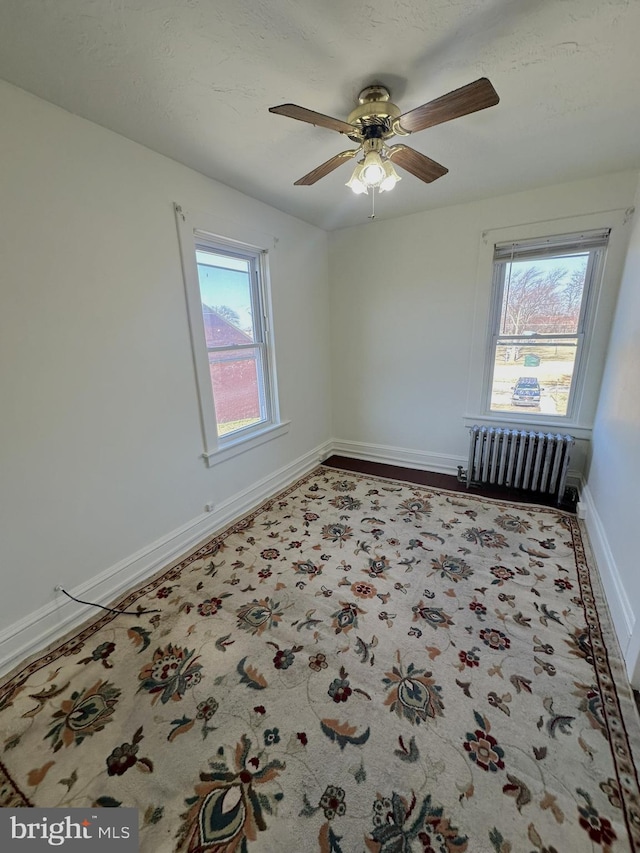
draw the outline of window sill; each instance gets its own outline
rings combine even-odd
[[[226,442],[223,446],[212,452],[202,454],[209,468],[254,448],[273,439],[277,438],[285,434],[289,431],[290,421],[284,421],[277,424],[270,425],[261,430],[260,432],[254,433],[249,437],[242,437]]]
[[[592,427],[583,426],[562,420],[541,417],[540,418],[506,412],[503,414],[463,415],[464,427],[470,427],[474,425],[505,426],[512,429],[547,432],[555,434],[571,434],[577,439],[590,439],[592,434]]]

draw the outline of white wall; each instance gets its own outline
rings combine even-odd
[[[0,81],[0,195],[2,206],[0,237],[0,528],[0,632],[53,600],[53,587],[61,582],[71,590],[202,514],[206,501],[224,502],[329,440],[331,417],[326,233],[279,212],[108,131]],[[290,433],[211,469],[205,467],[177,235],[173,201],[279,237],[270,263],[281,415],[291,421]]]
[[[468,437],[463,416],[476,417],[479,411],[476,391],[481,383],[491,279],[491,250],[487,255],[483,232],[490,231],[485,243],[496,242],[502,230],[522,225],[548,233],[569,231],[588,214],[617,210],[594,218],[604,224],[612,217],[622,221],[622,211],[633,203],[636,173],[617,174],[435,210],[388,221],[378,221],[332,233],[329,240],[334,402],[334,434],[343,449],[375,458],[377,452],[427,468],[449,470],[466,463]],[[629,234],[618,233],[608,256],[597,341],[589,367],[590,379],[580,413],[581,435],[588,436],[595,410],[605,351]],[[580,469],[585,459],[580,446],[571,461]]]
[[[636,198],[636,211],[619,298],[593,434],[592,459],[588,475],[587,490],[590,505],[587,523],[604,581],[616,627],[633,684],[640,688],[640,572],[638,568],[638,541],[636,537],[640,515],[638,508],[638,486],[640,481],[640,188]]]

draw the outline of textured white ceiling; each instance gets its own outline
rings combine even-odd
[[[443,205],[640,166],[640,2],[636,0],[197,0],[2,0],[0,7],[0,78],[298,217],[330,230],[367,221],[371,200],[353,195],[344,185],[352,170],[347,164],[311,187],[294,187],[292,182],[348,145],[340,134],[268,113],[268,107],[288,101],[343,119],[351,111],[361,88],[376,81],[387,85],[403,112],[485,75],[490,78],[502,101],[495,107],[412,135],[406,142],[449,168],[449,174],[428,186],[406,172],[396,189],[375,200],[380,220]]]

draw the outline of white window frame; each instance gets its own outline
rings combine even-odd
[[[598,401],[599,391],[626,253],[633,216],[633,208],[619,208],[595,212],[572,214],[565,209],[565,214],[553,219],[539,215],[530,221],[506,225],[487,222],[485,228],[478,233],[475,296],[470,334],[467,395],[462,421],[467,428],[475,424],[547,431],[558,429],[559,424],[578,439],[590,439]],[[487,380],[490,320],[492,312],[494,247],[499,244],[605,228],[611,229],[599,293],[591,293],[593,313],[588,343],[582,350],[583,382],[580,394],[576,396],[572,419],[559,420],[542,413],[487,412]]]
[[[494,244],[492,300],[489,323],[487,353],[483,385],[483,413],[488,416],[501,415],[516,421],[531,421],[532,415],[521,412],[503,412],[491,408],[496,349],[499,341],[511,340],[516,345],[528,340],[530,344],[542,343],[546,340],[572,339],[577,341],[576,355],[565,415],[548,413],[543,416],[560,425],[573,422],[585,379],[585,355],[588,348],[594,323],[595,308],[601,285],[607,246],[611,228],[582,232]],[[511,262],[528,261],[534,262],[539,259],[560,257],[572,253],[589,253],[576,333],[562,334],[511,335],[500,334],[501,312],[506,281],[506,272]]]
[[[181,205],[174,204],[180,245],[185,292],[204,447],[202,456],[210,467],[280,436],[288,431],[289,421],[282,421],[280,416],[273,340],[268,255],[277,246],[277,239],[269,235],[254,232],[241,225],[222,222],[207,214],[188,213]],[[252,347],[261,349],[262,380],[259,384],[267,418],[257,423],[219,437],[209,365],[209,349],[206,341],[196,255],[196,249],[227,254],[247,260],[250,264],[252,300],[256,340]]]

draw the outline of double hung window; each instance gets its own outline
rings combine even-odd
[[[232,239],[198,227],[200,222],[191,221],[181,207],[175,206],[180,239],[185,286],[205,448],[203,455],[210,465],[285,432],[288,424],[280,422],[277,396],[268,286],[268,252],[261,245]],[[266,235],[254,235],[263,245],[267,242]]]
[[[524,241],[496,244],[494,250],[494,274],[486,389],[486,411],[490,413],[506,412],[510,415],[536,412],[558,419],[571,419],[584,379],[584,365],[609,233],[608,229]]]
[[[254,430],[272,421],[269,368],[269,355],[266,333],[266,317],[263,308],[260,261],[260,253],[246,249],[231,249],[201,238],[196,241],[196,256],[202,315],[218,439],[223,440],[227,436]]]

